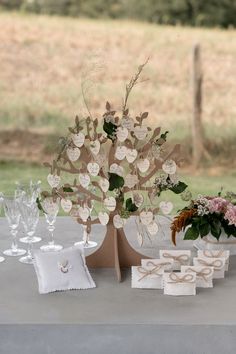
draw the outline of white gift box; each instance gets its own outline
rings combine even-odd
[[[214,269],[213,267],[197,266],[182,266],[181,268],[181,272],[184,272],[192,274],[195,273],[196,275],[196,287],[207,288],[212,288],[213,286],[213,279]]]
[[[131,280],[131,284],[132,288],[137,288],[156,289],[162,289],[163,287],[163,282],[162,280],[164,271],[162,267],[157,265],[158,266],[132,266],[131,269],[132,275]]]
[[[194,273],[192,274],[184,272],[174,272],[170,273],[166,273],[163,275],[164,285],[164,294],[167,295],[177,296],[196,295],[196,274]]]
[[[217,279],[224,278],[225,272],[225,258],[210,258],[210,259],[207,257],[197,257],[193,258],[193,264],[197,266],[213,267],[214,268],[213,279]]]
[[[230,252],[229,250],[198,250],[198,257],[206,257],[211,259],[214,258],[225,258],[225,271],[228,271],[229,264],[229,260]]]
[[[191,251],[189,250],[160,250],[159,254],[161,259],[169,260],[173,260],[172,270],[180,270],[182,265],[190,265],[191,259]]]
[[[161,266],[161,268],[165,271],[172,271],[173,267],[174,260],[172,259],[166,259],[168,260],[162,259],[142,259],[141,261],[141,265],[144,266]]]

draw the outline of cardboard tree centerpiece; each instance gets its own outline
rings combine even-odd
[[[141,227],[146,229],[151,236],[158,232],[158,226],[155,220],[158,210],[155,200],[165,190],[171,190],[175,193],[182,193],[186,187],[184,183],[179,181],[176,174],[177,166],[180,162],[180,146],[176,145],[170,150],[165,147],[168,132],[162,133],[160,126],[153,129],[146,124],[148,116],[147,112],[142,113],[134,118],[130,116],[127,103],[131,90],[138,82],[139,77],[144,65],[142,65],[126,87],[126,91],[120,118],[107,101],[106,110],[103,116],[102,128],[99,132],[99,119],[93,119],[91,115],[84,119],[76,117],[74,126],[69,128],[69,136],[60,139],[61,148],[57,157],[51,164],[45,163],[50,169],[48,181],[53,191],[41,193],[43,198],[53,197],[59,199],[63,209],[73,217],[84,227],[84,246],[89,245],[89,236],[94,225],[99,223],[107,227],[106,235],[100,248],[86,258],[87,264],[91,268],[104,267],[115,267],[118,281],[121,281],[121,268],[141,264],[141,259],[146,257],[134,250],[127,240],[124,230],[124,225],[129,217],[135,215]],[[170,205],[164,202],[161,206],[164,214]],[[138,240],[141,246],[143,240],[142,232],[138,232]],[[61,183],[67,177],[72,182]]]

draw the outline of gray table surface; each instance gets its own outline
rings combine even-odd
[[[125,271],[123,283],[117,283],[113,269],[104,269],[90,270],[98,288],[84,291],[75,291],[59,292],[46,295],[39,295],[36,276],[32,266],[19,263],[17,258],[7,257],[5,262],[0,264],[0,354],[16,352],[14,345],[22,346],[22,353],[28,353],[23,334],[32,334],[28,342],[36,343],[34,337],[38,338],[38,346],[34,353],[61,353],[63,346],[71,336],[76,340],[68,353],[78,353],[78,349],[85,348],[79,353],[130,353],[127,348],[131,344],[133,331],[139,336],[144,336],[145,340],[137,346],[136,353],[155,353],[149,337],[154,330],[153,341],[159,340],[162,349],[161,353],[171,353],[175,348],[175,353],[187,354],[192,353],[211,353],[208,337],[217,342],[219,336],[227,338],[228,351],[219,344],[214,349],[214,353],[231,353],[235,346],[236,304],[236,256],[230,258],[230,269],[225,279],[215,280],[213,289],[198,289],[196,297],[172,297],[164,296],[161,290],[153,290],[131,289],[130,270]],[[127,235],[131,244],[145,254],[154,257],[158,257],[159,248],[172,248],[168,226],[163,225],[161,231],[151,245],[146,242],[145,247],[141,250],[136,241],[136,230],[133,219],[126,226]],[[70,246],[82,236],[82,229],[70,217],[58,217],[56,225],[55,238],[65,246]],[[9,232],[6,219],[0,218],[0,250],[7,248],[10,242]],[[191,332],[193,336],[190,344],[196,344],[195,349],[187,349],[183,352],[183,348],[178,352],[174,339],[178,340],[178,334],[182,339],[186,336],[186,344]],[[105,234],[105,227],[98,225],[92,232],[92,238],[100,244]],[[46,338],[50,334],[57,333],[58,342],[53,340],[44,350],[39,339],[42,335]],[[46,242],[48,237],[45,220],[41,218],[37,232]],[[178,248],[192,248],[192,242],[184,242],[179,240]],[[203,342],[206,336],[206,349],[198,350],[199,335]],[[121,343],[111,351],[103,351],[112,343]],[[105,340],[107,347],[102,347],[99,340]],[[82,348],[77,342],[78,337],[84,343]],[[90,333],[89,347],[86,337]],[[127,351],[121,350],[125,342]],[[145,349],[140,350],[146,342]],[[173,334],[168,341],[169,333]],[[63,333],[66,337],[62,341]],[[93,351],[94,345],[97,351]],[[166,333],[167,337],[162,334]]]

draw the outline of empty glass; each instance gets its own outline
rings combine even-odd
[[[50,236],[50,240],[47,245],[44,245],[40,247],[41,250],[46,251],[58,251],[60,250],[64,247],[58,244],[55,244],[54,237],[55,224],[57,215],[59,210],[59,200],[55,201],[51,198],[46,198],[43,203],[43,207],[45,211],[44,215],[48,224],[47,228],[49,232]]]

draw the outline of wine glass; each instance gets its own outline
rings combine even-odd
[[[20,199],[18,198],[12,197],[8,197],[4,196],[3,199],[3,206],[4,210],[9,226],[12,237],[12,243],[11,248],[4,251],[3,253],[8,256],[20,256],[25,254],[26,250],[19,248],[18,249],[17,240],[17,236],[20,219],[21,215],[20,214],[19,205]]]
[[[3,202],[3,195],[4,194],[0,193],[0,213],[2,208]],[[4,257],[0,256],[0,263],[4,261],[6,259]]]
[[[59,200],[53,200],[53,198],[46,198],[43,202],[43,208],[45,212],[44,214],[48,225],[47,228],[49,232],[50,236],[50,240],[47,244],[40,247],[41,250],[46,251],[58,251],[60,250],[64,247],[58,244],[55,244],[54,237],[55,224],[57,215],[59,210]]]
[[[33,262],[32,249],[32,239],[34,238],[34,234],[39,220],[39,211],[38,207],[36,203],[30,205],[24,202],[22,202],[19,208],[20,209],[21,217],[21,221],[23,225],[25,232],[27,236],[26,237],[28,241],[28,245],[27,254],[26,256],[20,258],[19,261],[22,263],[28,264],[32,264]]]

